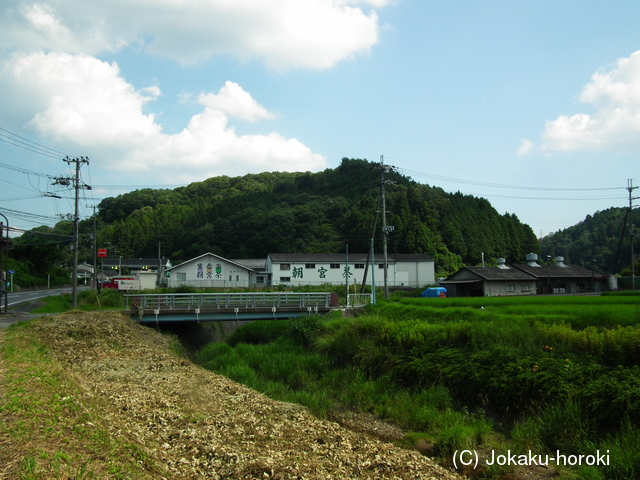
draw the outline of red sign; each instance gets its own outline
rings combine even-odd
[[[107,249],[106,249],[102,248],[104,249],[97,249],[97,256],[99,257],[106,258],[107,256]]]

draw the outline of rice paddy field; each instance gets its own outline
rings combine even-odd
[[[197,353],[197,360],[204,366],[278,399],[304,404],[320,417],[330,417],[339,412],[365,412],[392,423],[405,431],[404,443],[420,447],[446,464],[457,449],[476,449],[482,451],[577,455],[608,451],[608,465],[557,466],[560,478],[605,479],[640,479],[640,296],[632,295],[453,298],[397,298],[373,306],[357,317],[313,316],[285,321],[258,321],[236,330],[225,342],[208,344]],[[474,473],[479,478],[507,478],[509,467],[494,465]]]

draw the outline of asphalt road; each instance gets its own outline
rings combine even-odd
[[[10,312],[5,313],[5,299],[3,295],[0,306],[0,328],[4,328],[13,323],[23,320],[27,320],[41,316],[43,314],[29,314],[28,312],[39,307],[42,299],[46,297],[67,294],[71,295],[72,291],[71,287],[65,288],[56,288],[32,291],[20,292],[8,292],[7,303]],[[78,291],[88,288],[86,287],[79,287]]]

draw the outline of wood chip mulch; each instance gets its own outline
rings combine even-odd
[[[138,325],[119,313],[72,313],[36,320],[36,334],[80,387],[76,399],[90,415],[86,427],[106,430],[109,435],[136,446],[132,460],[140,464],[141,478],[196,479],[462,479],[457,474],[437,465],[416,451],[403,449],[368,435],[351,431],[335,423],[313,417],[305,407],[277,401],[200,367],[174,354],[170,347],[172,339],[149,328]]]

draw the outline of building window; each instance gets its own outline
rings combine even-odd
[[[280,282],[289,282],[291,281],[291,277],[280,277]]]
[[[382,264],[379,264],[379,269],[384,269],[384,263],[380,263]]]
[[[338,269],[340,268],[340,264],[335,263],[331,263],[330,266],[331,269]]]
[[[507,292],[515,292],[516,290],[516,286],[514,285],[507,285]]]
[[[305,268],[310,269],[315,269],[315,264],[313,263],[307,263],[306,265],[305,263]]]
[[[354,265],[355,269],[363,269],[365,268],[365,264],[361,263],[357,263]]]
[[[178,272],[177,271],[176,276],[177,281],[186,281],[186,272]]]
[[[229,280],[231,283],[232,279],[232,275],[229,275]]]
[[[236,282],[240,281],[239,280],[239,275],[236,275]]]
[[[530,285],[528,284],[524,284],[526,285],[523,285],[522,291],[525,292],[530,292]]]
[[[265,282],[264,276],[257,276],[256,279],[256,283],[259,284],[264,284]]]
[[[280,270],[282,271],[286,270],[290,270],[290,264],[280,264]]]

